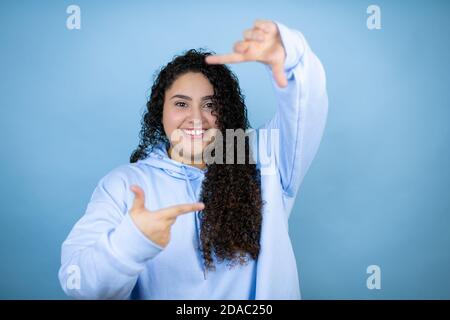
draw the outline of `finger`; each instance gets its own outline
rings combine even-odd
[[[203,210],[205,206],[204,205],[203,203],[199,202],[197,203],[190,203],[177,205],[165,208],[158,211],[162,216],[168,219],[174,219],[180,215],[191,212]]]
[[[264,33],[262,30],[258,29],[247,29],[249,30],[245,30],[243,34],[245,40],[262,42],[263,41],[265,40]]]
[[[248,50],[250,43],[247,41],[238,41],[240,42],[236,42],[233,48],[234,51],[238,53],[244,53]]]
[[[279,87],[286,87],[287,85],[287,81],[285,73],[283,64],[280,63],[273,66],[272,67],[272,72],[275,79]]]
[[[219,55],[211,55],[206,57],[205,59],[206,63],[213,64],[220,64],[239,63],[245,61],[245,60],[242,54],[238,53],[229,53],[231,54]]]
[[[135,196],[133,203],[132,210],[138,210],[145,209],[145,194],[143,190],[138,186],[136,185],[132,185],[130,188],[133,192]]]
[[[254,27],[255,27],[262,30],[267,33],[272,33],[274,32],[276,27],[275,23],[269,20],[257,19],[254,23]]]

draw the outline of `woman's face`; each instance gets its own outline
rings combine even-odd
[[[163,111],[163,124],[165,132],[170,142],[170,154],[171,158],[184,163],[198,163],[199,159],[203,164],[204,160],[201,157],[206,146],[214,140],[212,138],[217,131],[216,117],[212,113],[214,89],[210,82],[202,73],[194,72],[189,72],[178,77],[174,82],[170,88],[166,90]],[[205,166],[202,164],[199,167]]]

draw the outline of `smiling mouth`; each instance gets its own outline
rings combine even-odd
[[[206,130],[202,129],[182,129],[183,134],[187,136],[192,139],[198,139],[203,138],[204,134],[205,134]]]

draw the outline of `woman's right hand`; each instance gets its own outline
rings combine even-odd
[[[204,204],[202,203],[182,204],[160,209],[156,211],[150,211],[145,208],[145,192],[139,187],[134,185],[130,188],[135,195],[133,205],[129,213],[133,221],[138,228],[145,236],[156,244],[162,247],[166,247],[170,240],[170,231],[171,227],[175,222],[177,217],[183,214],[204,209]]]

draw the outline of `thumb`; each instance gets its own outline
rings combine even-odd
[[[132,208],[131,210],[140,210],[145,209],[145,195],[144,191],[140,187],[136,185],[132,185],[130,188],[135,195],[135,196]]]
[[[279,87],[286,87],[287,85],[287,81],[284,69],[284,65],[280,63],[279,63],[272,66],[272,72],[275,79]]]

